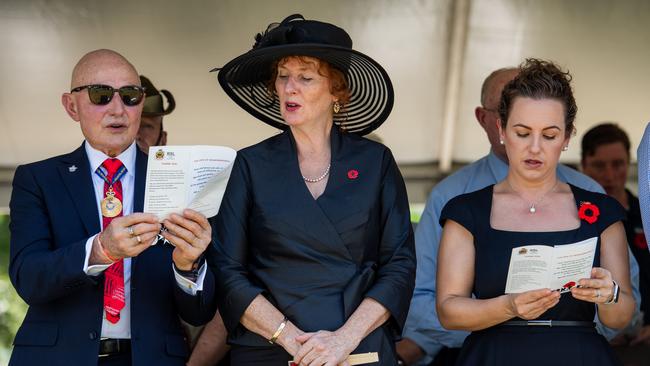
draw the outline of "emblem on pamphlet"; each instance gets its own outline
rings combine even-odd
[[[165,154],[163,150],[162,149],[158,149],[160,150],[156,151],[155,156],[156,160],[162,160],[164,158]]]

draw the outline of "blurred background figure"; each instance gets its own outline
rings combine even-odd
[[[645,130],[637,151],[638,177],[638,188],[642,219],[645,228],[650,228],[650,181],[649,177],[650,153],[650,122],[646,126]],[[648,241],[648,235],[646,235],[646,241]]]
[[[147,154],[150,146],[164,146],[167,142],[167,133],[163,127],[163,117],[174,111],[176,105],[174,98],[170,91],[162,89],[158,91],[153,84],[147,77],[140,75],[141,84],[145,89],[146,96],[142,114],[140,127],[137,136],[137,141],[138,147]],[[163,94],[167,102],[167,108],[165,109],[163,103]]]
[[[582,171],[598,182],[605,189],[606,193],[616,199],[626,209],[626,217],[624,225],[629,246],[640,267],[640,273],[641,309],[643,314],[626,332],[615,339],[613,343],[619,345],[629,343],[633,345],[640,343],[650,344],[650,281],[650,256],[643,228],[639,200],[625,185],[627,180],[630,163],[630,140],[625,131],[616,124],[612,123],[602,123],[588,130],[582,138],[581,151],[581,163]]]

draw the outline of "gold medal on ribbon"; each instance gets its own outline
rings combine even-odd
[[[106,193],[106,197],[101,201],[101,206],[102,216],[111,218],[118,216],[122,210],[122,204],[120,200],[116,197],[111,185]]]

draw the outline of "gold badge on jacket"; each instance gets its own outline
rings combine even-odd
[[[101,211],[103,216],[111,218],[119,215],[122,210],[122,204],[120,200],[116,197],[114,192],[112,186],[109,186],[107,193],[106,191],[106,196],[101,202]]]

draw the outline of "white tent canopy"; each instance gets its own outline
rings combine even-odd
[[[454,1],[389,0],[275,1],[200,0],[183,2],[174,0],[115,2],[71,0],[57,2],[43,1],[6,0],[0,3],[0,122],[0,166],[10,167],[72,150],[83,140],[78,125],[69,119],[60,104],[60,94],[68,89],[71,69],[83,53],[96,48],[114,48],[132,61],[140,72],[150,77],[158,88],[170,89],[177,99],[178,109],[164,120],[171,144],[218,144],[240,148],[256,142],[276,131],[253,119],[228,99],[208,71],[251,48],[254,33],[292,13],[302,13],[305,17],[332,22],[346,29],[354,39],[355,48],[374,57],[387,69],[394,83],[396,96],[394,112],[378,133],[402,163],[435,161],[440,158],[445,105],[452,108],[448,145],[449,159],[468,162],[485,154],[489,146],[473,115],[483,78],[496,68],[516,65],[530,56],[552,59],[573,72],[579,111],[577,119],[578,137],[590,126],[604,120],[617,121],[628,131],[636,147],[646,121],[650,120],[650,75],[648,63],[650,52],[650,2],[643,0],[610,1],[606,0],[465,0],[467,13],[455,12]],[[580,150],[574,141],[564,159],[577,162]],[[462,20],[462,37],[452,37],[453,25]],[[450,98],[449,77],[457,88]],[[452,58],[454,47],[463,57]]]

